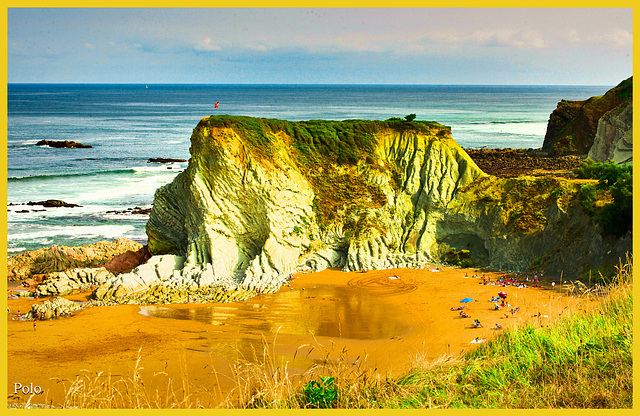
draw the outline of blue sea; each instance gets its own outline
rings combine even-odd
[[[538,148],[542,146],[549,116],[561,99],[580,100],[604,93],[613,86],[477,86],[283,85],[162,85],[8,84],[8,124],[7,128],[8,182],[7,243],[9,255],[52,245],[74,246],[123,237],[146,243],[145,226],[148,216],[141,214],[110,213],[136,207],[151,208],[155,189],[171,181],[188,163],[165,165],[147,163],[149,158],[189,158],[190,133],[201,118],[217,113],[283,119],[294,121],[316,119],[385,119],[415,113],[418,120],[428,120],[451,126],[454,139],[464,147],[515,148]],[[89,149],[57,149],[35,145],[41,139],[54,140],[71,140],[94,146]],[[30,201],[41,201],[54,198],[81,206],[74,208],[47,208],[23,205]],[[213,106],[218,100],[221,104],[217,110]]]

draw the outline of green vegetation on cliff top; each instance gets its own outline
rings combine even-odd
[[[276,119],[256,118],[245,116],[237,116],[221,115],[204,118],[197,127],[205,126],[212,128],[233,128],[242,135],[245,140],[267,156],[271,156],[273,151],[274,135],[279,132],[284,132],[293,139],[291,146],[298,150],[303,162],[311,163],[318,162],[322,159],[340,164],[355,164],[369,156],[374,148],[374,135],[385,130],[431,134],[434,129],[442,130],[444,134],[450,134],[450,127],[444,126],[436,122],[420,121],[409,121],[395,117],[385,121],[375,120],[345,120],[341,121],[319,120],[298,121],[294,122]]]
[[[277,147],[283,143],[276,135],[284,132],[290,139],[287,150],[294,156],[300,170],[313,186],[316,196],[313,206],[319,224],[327,225],[336,219],[340,211],[346,207],[357,208],[380,208],[388,200],[378,186],[369,183],[359,175],[336,168],[337,165],[348,168],[363,163],[374,169],[380,168],[374,152],[377,141],[376,135],[382,132],[389,131],[450,137],[450,127],[444,126],[436,122],[418,121],[396,117],[384,121],[376,120],[346,120],[342,121],[314,120],[293,122],[284,120],[221,115],[205,118],[199,123],[198,128],[231,128],[239,134],[255,156],[271,160],[277,152]]]

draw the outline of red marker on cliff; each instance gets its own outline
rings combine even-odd
[[[218,101],[214,104],[214,108],[216,109],[216,116],[217,114],[219,105],[219,101]]]

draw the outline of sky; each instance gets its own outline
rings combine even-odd
[[[87,83],[336,84],[362,84],[615,85],[632,75],[632,8],[481,9],[413,8],[288,8],[128,9],[8,8],[7,71],[8,82]]]

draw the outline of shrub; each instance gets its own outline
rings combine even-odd
[[[632,173],[632,165],[620,165],[610,160],[604,163],[596,162],[590,159],[586,159],[578,168],[574,169],[574,173],[581,179],[599,179],[599,188],[603,189],[607,187],[611,187],[620,177],[626,173]]]
[[[337,391],[334,385],[335,377],[324,377],[320,376],[320,381],[312,380],[303,387],[303,392],[305,399],[305,405],[312,408],[331,408],[337,399]]]
[[[592,216],[595,212],[595,203],[597,199],[596,190],[595,186],[591,184],[582,185],[578,191],[578,198],[584,210],[588,215]]]
[[[411,122],[412,121],[417,117],[416,114],[412,113],[412,114],[407,115],[404,117],[407,122]]]
[[[632,201],[632,176],[629,172],[625,172],[610,188],[614,203],[605,205],[599,215],[599,219],[603,227],[604,232],[611,235],[620,236],[632,229]]]

